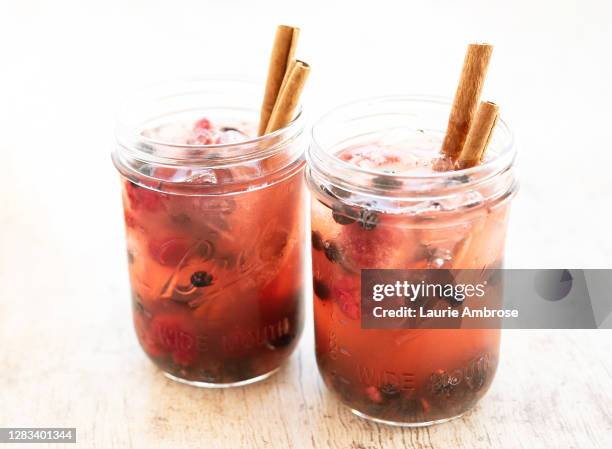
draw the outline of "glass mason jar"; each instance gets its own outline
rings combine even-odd
[[[303,270],[305,225],[304,220],[305,188],[303,180],[303,122],[301,113],[283,129],[244,141],[212,144],[186,143],[164,138],[174,133],[159,130],[184,128],[192,124],[213,122],[224,125],[226,131],[242,126],[255,129],[263,87],[243,82],[227,80],[199,80],[149,89],[126,103],[120,112],[116,133],[117,145],[112,157],[121,177],[126,229],[134,324],[141,346],[152,361],[171,379],[198,386],[211,387],[237,386],[263,379],[275,372],[294,350],[303,329]]]
[[[360,271],[365,268],[390,269],[501,268],[510,201],[517,187],[512,168],[514,153],[512,135],[504,122],[499,120],[488,148],[486,161],[476,167],[455,171],[384,171],[349,163],[337,154],[347,149],[369,147],[369,157],[375,164],[378,150],[384,160],[386,147],[407,150],[416,145],[419,153],[432,160],[439,150],[450,110],[450,103],[441,99],[422,97],[389,97],[362,101],[341,107],[324,116],[313,128],[313,139],[307,154],[306,180],[312,193],[311,207],[315,337],[318,367],[326,384],[357,415],[388,424],[415,426],[442,422],[461,415],[483,396],[491,384],[498,364],[500,329],[362,329],[360,319]]]

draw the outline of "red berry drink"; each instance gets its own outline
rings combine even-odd
[[[500,329],[364,329],[361,325],[360,291],[361,269],[370,268],[385,269],[498,268],[502,265],[509,201],[516,187],[512,172],[513,152],[511,134],[501,120],[497,125],[486,162],[474,168],[456,171],[436,171],[449,105],[441,101],[399,97],[366,101],[346,106],[327,115],[313,129],[313,142],[308,153],[307,179],[312,193],[312,240],[314,311],[317,362],[325,383],[358,415],[389,424],[423,425],[444,421],[462,414],[476,403],[491,385],[499,359]]]
[[[302,126],[300,117],[281,130],[255,138],[255,123],[260,92],[255,86],[239,83],[199,82],[187,85],[173,94],[150,95],[147,100],[132,103],[124,114],[117,133],[118,148],[112,157],[121,174],[134,322],[140,344],[150,359],[171,378],[200,386],[235,386],[265,378],[279,368],[295,348],[303,327],[304,200]]]

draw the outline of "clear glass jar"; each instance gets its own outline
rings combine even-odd
[[[360,319],[360,271],[365,268],[412,269],[499,268],[502,264],[510,200],[517,187],[512,168],[514,153],[512,135],[504,122],[499,120],[487,153],[487,160],[475,167],[456,171],[437,172],[433,171],[388,173],[351,164],[337,156],[340,151],[360,145],[409,147],[416,142],[428,142],[437,155],[450,111],[450,102],[441,99],[422,97],[389,97],[361,101],[341,107],[324,116],[313,128],[313,139],[307,154],[306,179],[312,193],[311,207],[315,333],[317,362],[325,383],[357,415],[388,424],[415,426],[442,422],[462,414],[483,396],[491,384],[498,364],[500,329],[362,329]]]
[[[168,126],[193,123],[204,117],[225,126],[249,126],[255,130],[263,87],[233,80],[200,80],[160,86],[144,91],[126,103],[120,112],[116,133],[117,145],[112,157],[121,176],[134,321],[139,342],[148,356],[170,378],[197,386],[216,387],[241,385],[263,379],[274,373],[295,349],[303,328],[303,270],[305,229],[304,216],[305,188],[303,180],[303,124],[301,113],[283,129],[238,143],[212,144],[187,144],[163,139],[164,132],[150,133]]]

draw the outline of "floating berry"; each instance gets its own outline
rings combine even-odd
[[[450,396],[455,386],[451,380],[450,376],[444,369],[438,369],[433,372],[430,378],[430,385],[431,391],[434,395],[439,396],[439,395]]]
[[[142,209],[151,212],[157,211],[161,206],[161,199],[163,198],[163,194],[150,189],[146,187],[142,187],[131,181],[126,181],[126,192],[132,209],[137,210]]]
[[[292,334],[288,333],[268,342],[271,348],[276,349],[280,349],[288,346],[295,340],[295,336]]]
[[[389,383],[383,385],[379,388],[380,392],[384,399],[389,400],[395,399],[399,397],[400,396],[400,392],[398,388],[394,385]]]
[[[313,277],[313,290],[315,294],[318,298],[322,300],[326,300],[329,299],[331,293],[329,288],[324,282],[320,280],[315,277]]]
[[[149,245],[149,250],[153,258],[162,265],[169,266],[173,266],[178,264],[188,252],[190,246],[188,241],[186,239],[176,238],[172,238],[167,240],[159,242],[160,241],[152,241]]]
[[[193,286],[198,287],[206,287],[211,285],[213,280],[213,276],[205,271],[197,271],[192,274],[191,278],[191,282]]]
[[[320,233],[317,231],[312,231],[311,235],[312,241],[312,246],[316,251],[320,251],[324,249],[324,243]]]
[[[354,279],[349,277],[341,277],[336,280],[332,289],[332,296],[338,306],[345,316],[353,320],[359,319],[360,315],[360,299],[358,290],[358,286]]]
[[[205,118],[203,118],[199,120],[194,124],[194,130],[199,130],[201,129],[208,130],[212,129],[212,125],[209,119]]]
[[[383,402],[383,397],[381,393],[377,387],[373,386],[368,386],[365,390],[367,396],[369,400],[377,404],[379,404]]]
[[[341,252],[337,245],[331,241],[326,241],[324,244],[324,250],[325,254],[329,261],[333,263],[337,263],[341,261],[342,257]]]
[[[378,213],[374,211],[366,209],[364,209],[360,212],[359,223],[363,229],[370,230],[374,229],[377,225],[379,221]]]
[[[398,188],[402,186],[402,182],[398,180],[388,176],[378,176],[374,178],[373,177],[372,182],[373,186],[383,188],[394,189]]]
[[[335,204],[332,208],[332,217],[337,224],[344,225],[348,225],[354,223],[356,220],[348,216],[346,208]]]

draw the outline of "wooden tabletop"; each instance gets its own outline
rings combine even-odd
[[[0,356],[0,427],[18,426],[77,427],[77,447],[90,448],[352,448],[359,449],[382,448],[556,448],[612,448],[612,333],[608,331],[504,331],[501,364],[491,390],[475,409],[455,421],[422,429],[395,428],[374,424],[354,416],[326,390],[319,376],[314,358],[311,322],[297,352],[277,375],[259,384],[233,389],[200,389],[168,381],[143,355],[132,330],[125,282],[111,282],[98,291],[94,284],[99,273],[80,269],[74,290],[67,285],[63,290],[14,295],[3,281],[0,297],[0,341],[4,344]],[[84,283],[94,283],[89,293]]]

